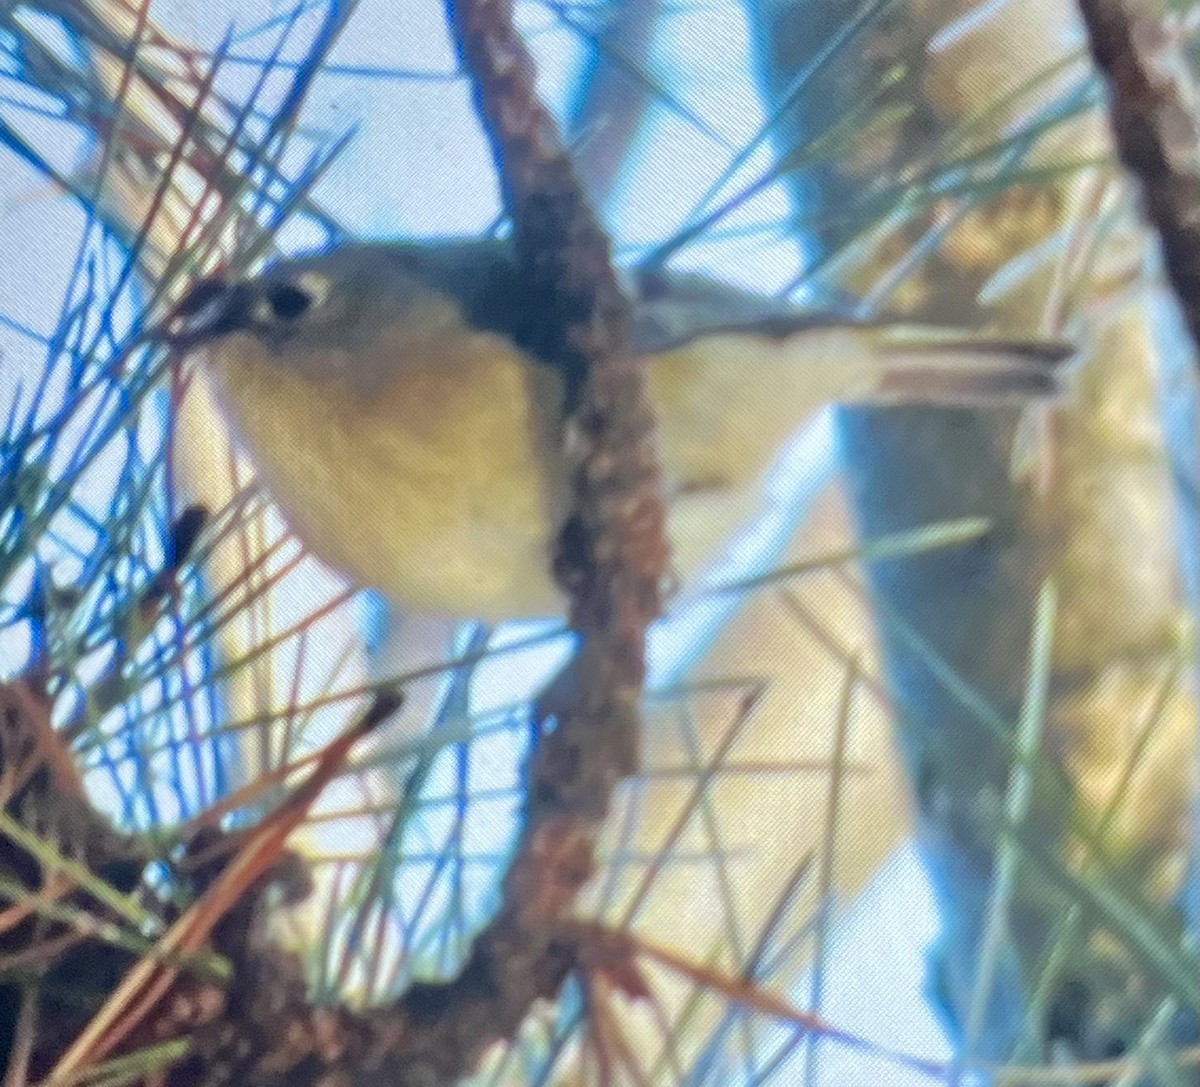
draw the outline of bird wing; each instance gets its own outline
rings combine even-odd
[[[891,319],[866,322],[854,319],[848,307],[814,312],[783,299],[749,291],[707,276],[656,269],[635,269],[624,273],[632,304],[633,350],[645,356],[689,356],[678,349],[704,342],[714,349],[703,354],[724,353],[739,337],[742,347],[729,358],[742,380],[753,380],[756,358],[769,370],[785,358],[808,374],[818,396],[835,399],[867,399],[875,403],[987,404],[1024,401],[1056,394],[1073,347],[1058,341],[998,337],[992,334]],[[391,244],[393,257],[461,306],[471,326],[527,342],[542,313],[528,294],[505,239],[441,240]],[[860,372],[865,349],[880,380],[864,382]],[[814,366],[833,374],[812,373]]]

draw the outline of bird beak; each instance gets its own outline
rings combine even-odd
[[[254,297],[253,291],[249,284],[229,280],[222,276],[209,276],[195,282],[164,321],[147,332],[146,338],[163,342],[175,350],[187,350],[221,336],[250,326]]]

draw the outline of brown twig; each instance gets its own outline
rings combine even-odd
[[[1078,0],[1086,24],[1093,58],[1109,84],[1111,125],[1121,164],[1140,182],[1146,214],[1160,236],[1167,276],[1180,302],[1194,342],[1200,345],[1200,116],[1195,83],[1178,48],[1178,37],[1168,20],[1144,7],[1121,0]]]

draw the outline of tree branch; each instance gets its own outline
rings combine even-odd
[[[1120,161],[1140,181],[1145,211],[1161,240],[1167,275],[1181,305],[1193,340],[1200,345],[1200,122],[1196,89],[1168,22],[1160,16],[1138,11],[1125,0],[1078,0],[1086,26],[1093,58],[1109,84],[1111,125]]]

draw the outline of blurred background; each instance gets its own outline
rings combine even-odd
[[[629,1050],[616,1083],[906,1085],[932,1082],[1195,1083],[1200,889],[1194,852],[1197,745],[1194,626],[1199,585],[1194,355],[1109,144],[1103,96],[1072,4],[1055,0],[519,0],[516,14],[582,177],[625,265],[664,260],[851,320],[901,315],[1009,335],[1070,340],[1082,355],[1063,404],[1017,410],[828,408],[799,433],[763,486],[761,508],[713,566],[712,583],[755,582],[675,609],[653,630],[641,773],[621,786],[602,838],[602,870],[578,908],[816,1014],[864,1043],[814,1039],[711,986],[656,973],[654,1005],[613,1001]],[[451,976],[494,907],[517,829],[530,700],[568,655],[567,639],[538,624],[454,625],[403,615],[302,552],[227,433],[201,377],[140,354],[118,369],[128,338],[197,275],[231,256],[239,267],[343,238],[474,235],[506,229],[489,151],[437,2],[45,0],[0,5],[0,496],[0,668],[6,681],[50,660],[57,722],[69,729],[91,796],[122,828],[162,834],[233,791],[316,750],[361,712],[366,684],[400,676],[410,697],[400,719],[361,748],[293,841],[314,862],[315,895],[281,922],[319,999],[382,1001],[416,980]],[[579,992],[570,987],[478,1074],[481,1084],[602,1083]],[[169,558],[172,525],[191,502],[212,511],[167,609],[151,622],[132,602]],[[1174,5],[1180,64],[1198,57],[1192,8]],[[233,818],[249,822],[275,795],[267,788]]]

